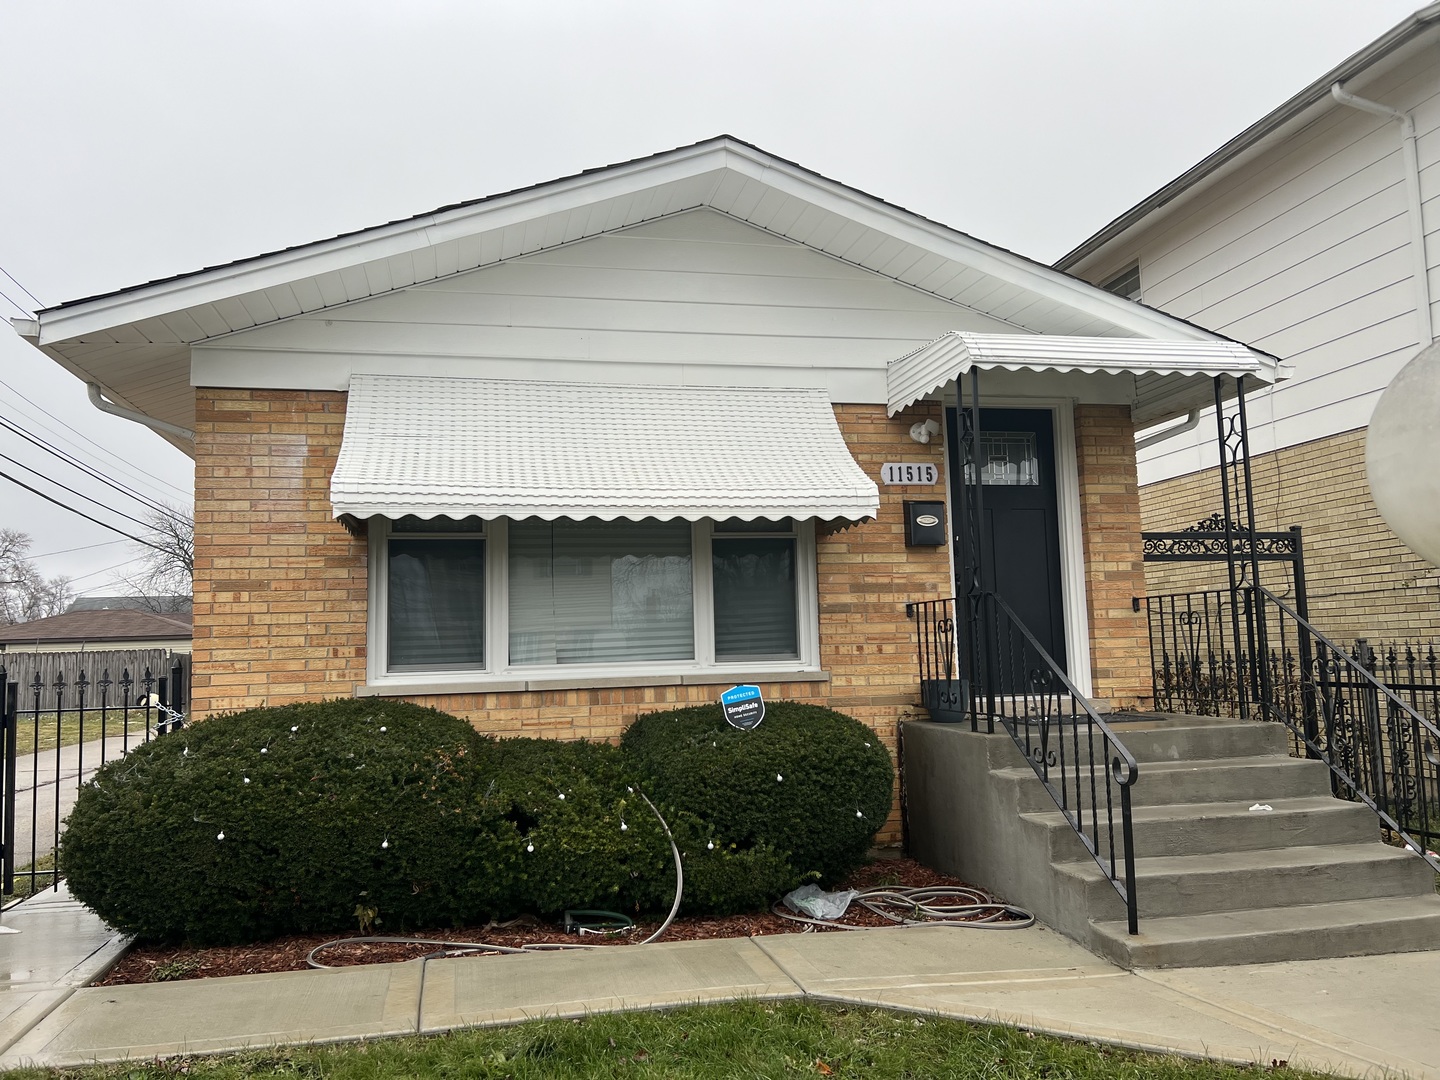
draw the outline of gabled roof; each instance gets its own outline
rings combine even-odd
[[[1071,271],[1162,208],[1205,187],[1243,160],[1327,109],[1338,106],[1331,96],[1331,86],[1350,82],[1378,66],[1397,62],[1424,43],[1420,40],[1430,34],[1440,23],[1440,3],[1432,3],[1415,13],[1329,71],[1170,182],[1107,224],[1053,263],[1056,269]]]
[[[866,194],[733,137],[723,135],[696,144],[435,210],[415,217],[59,305],[41,312],[35,321],[16,320],[17,330],[84,381],[99,383],[112,398],[157,419],[187,427],[193,423],[189,347],[238,331],[421,284],[697,208],[705,207],[924,292],[1002,320],[1024,333],[1214,341],[1219,335],[1114,296],[1075,278]]]
[[[17,650],[28,644],[63,642],[94,644],[157,639],[190,639],[192,632],[191,615],[187,613],[161,614],[147,611],[103,609],[95,610],[69,611],[61,614],[20,624],[0,627],[0,643]]]

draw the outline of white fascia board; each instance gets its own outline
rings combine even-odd
[[[433,246],[454,239],[623,196],[723,167],[724,144],[716,143],[679,151],[661,158],[621,165],[435,214],[367,229],[352,235],[319,241],[289,250],[115,295],[105,296],[48,314],[40,313],[40,344],[50,344],[209,303]]]
[[[734,171],[887,234],[973,268],[1042,297],[1152,339],[1192,341],[1226,340],[1223,336],[1186,323],[1160,311],[1140,306],[1067,274],[993,246],[952,229],[866,197],[839,184],[769,159],[758,158],[744,147],[728,147],[728,166]]]

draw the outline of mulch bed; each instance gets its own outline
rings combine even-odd
[[[140,945],[131,949],[98,985],[115,985],[307,969],[307,955],[317,946],[347,935],[327,933],[284,937],[258,945],[204,948],[167,945]],[[574,936],[555,925],[526,920],[503,927],[448,928],[410,931],[405,936],[464,942],[483,942],[512,947],[537,943],[594,944],[619,946],[642,940],[660,925],[661,919],[651,919],[622,934]],[[663,942],[823,931],[767,913],[719,917],[678,917],[666,931]],[[875,860],[849,877],[840,888],[863,889],[879,885],[908,887],[955,886],[974,888],[907,858],[884,858]],[[402,944],[354,944],[328,948],[317,959],[329,967],[408,961],[438,951],[438,946]],[[894,923],[858,905],[852,905],[843,921],[854,926],[886,926]],[[373,933],[385,935],[383,926]]]

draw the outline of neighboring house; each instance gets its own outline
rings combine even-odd
[[[149,611],[118,609],[72,610],[62,614],[19,624],[0,627],[0,653],[72,652],[114,650],[162,650],[187,653],[191,651],[192,624],[190,614],[162,614]]]
[[[123,595],[119,596],[79,596],[69,604],[65,611],[122,610],[134,610],[164,613],[189,613],[192,608],[192,597],[183,595]]]
[[[1118,706],[1146,701],[1151,694],[1144,620],[1130,605],[1144,585],[1132,434],[1212,401],[1214,375],[1245,373],[1264,385],[1277,376],[1273,359],[882,201],[727,136],[299,247],[58,306],[16,327],[43,351],[196,458],[193,707],[197,713],[337,695],[399,695],[469,717],[485,731],[613,739],[641,710],[711,700],[732,683],[759,682],[767,695],[822,702],[864,718],[892,748],[897,720],[916,713],[915,630],[906,602],[954,595],[949,546],[906,546],[905,501],[943,499],[956,477],[939,430],[959,378],[982,369],[987,484],[1012,496],[992,499],[996,581],[1087,691]]]
[[[1294,376],[1251,396],[1249,413],[1258,524],[1267,529],[1303,526],[1311,613],[1321,629],[1337,637],[1440,639],[1440,572],[1404,545],[1382,521],[1369,495],[1364,458],[1366,426],[1379,395],[1404,364],[1432,339],[1440,257],[1440,5],[1430,5],[1371,43],[1060,259],[1055,267],[1265,351],[1293,366]],[[1145,526],[1153,531],[1183,528],[1220,511],[1215,420],[1207,411],[1197,426],[1140,452],[1139,465]],[[1151,566],[1151,593],[1197,586],[1204,572]]]

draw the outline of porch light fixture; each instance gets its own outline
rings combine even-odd
[[[932,437],[940,432],[940,424],[935,419],[929,419],[913,424],[909,430],[909,435],[913,441],[922,444],[928,444]]]

